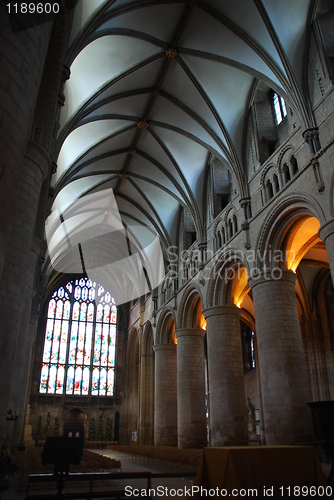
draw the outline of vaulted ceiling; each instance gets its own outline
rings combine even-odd
[[[52,180],[56,192],[55,207],[67,204],[86,194],[112,188],[124,226],[143,225],[157,232],[164,247],[177,243],[177,231],[180,206],[187,207],[193,217],[199,241],[205,241],[204,214],[204,190],[206,167],[211,153],[227,165],[233,176],[240,196],[248,196],[245,163],[245,133],[249,108],[257,81],[264,81],[286,99],[298,115],[305,128],[312,125],[305,82],[305,67],[309,29],[317,2],[310,0],[80,0],[75,9],[67,59],[72,74],[64,87],[66,100],[61,112],[58,139],[58,169]]]

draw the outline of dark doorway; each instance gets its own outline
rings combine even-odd
[[[74,409],[67,412],[64,419],[64,425],[63,436],[66,437],[78,438],[84,440],[85,415],[79,410]]]

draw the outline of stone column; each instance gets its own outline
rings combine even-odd
[[[175,344],[159,344],[152,347],[155,353],[155,399],[154,422],[154,446],[177,446],[177,361],[176,352],[177,348]]]
[[[152,349],[151,354],[141,354],[140,373],[140,404],[139,427],[139,436],[138,440],[140,445],[153,445],[154,414],[154,353]]]
[[[244,445],[248,443],[246,403],[244,384],[244,376],[240,327],[240,309],[234,305],[214,307],[202,311],[207,321],[207,339],[208,361],[211,440],[211,446]]]
[[[16,447],[23,438],[23,430],[25,419],[25,412],[27,401],[27,395],[29,386],[32,357],[32,348],[35,342],[36,320],[31,314],[33,295],[36,291],[35,287],[34,289],[36,264],[42,251],[42,245],[41,241],[34,237],[32,247],[30,253],[30,260],[26,277],[26,286],[24,294],[20,319],[19,332],[19,341],[16,346],[15,359],[13,363],[15,367],[20,367],[20,370],[13,369],[11,380],[10,400],[15,402],[15,408],[18,412],[19,417],[15,424],[13,445]]]
[[[207,445],[206,418],[205,393],[205,365],[204,342],[205,331],[199,328],[195,329],[188,328],[175,331],[175,335],[177,339],[177,397],[178,419],[178,448],[202,448]]]
[[[32,128],[34,112],[53,23],[48,23],[26,30],[14,33],[10,25],[4,2],[0,2],[0,113],[3,117],[0,127],[0,197],[1,201],[0,222],[0,278],[3,269],[8,239],[7,234],[10,222],[11,215],[14,209],[18,183],[21,174],[22,164],[26,150],[28,138],[34,136]]]
[[[0,289],[0,350],[1,354],[0,375],[0,443],[2,439],[6,421],[6,413],[9,402],[14,402],[16,408],[21,408],[21,424],[24,417],[24,398],[26,391],[26,387],[21,387],[21,379],[24,368],[22,361],[26,355],[25,349],[30,317],[31,301],[31,296],[34,283],[34,271],[30,266],[36,264],[36,252],[32,251],[34,230],[41,187],[43,180],[50,170],[50,160],[43,150],[33,143],[29,142],[18,185],[15,208],[12,216]],[[16,395],[20,393],[20,400],[15,400]]]
[[[326,247],[329,263],[332,279],[334,284],[334,219],[331,219],[323,224],[319,229],[318,233],[320,238],[324,243]]]
[[[296,275],[291,271],[283,271],[277,269],[273,271],[268,270],[257,278],[249,281],[252,290],[255,313],[258,352],[266,442],[269,445],[276,445],[303,444],[312,442],[313,436],[313,428],[311,420],[311,413],[306,403],[310,400],[303,347],[295,291],[295,285]]]

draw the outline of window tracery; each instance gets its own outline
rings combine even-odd
[[[114,384],[115,350],[117,310],[113,297],[100,286],[85,277],[78,280],[71,281],[57,289],[53,294],[48,305],[44,347],[39,392],[48,394],[87,395],[112,396]]]

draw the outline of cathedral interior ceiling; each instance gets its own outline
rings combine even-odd
[[[85,194],[112,188],[124,226],[144,225],[157,233],[165,247],[177,243],[178,214],[180,205],[188,208],[192,215],[199,240],[204,234],[204,191],[206,167],[212,155],[227,166],[232,174],[240,197],[247,196],[247,184],[245,170],[245,139],[248,114],[257,82],[264,82],[287,100],[305,128],[311,124],[305,84],[304,63],[310,24],[315,14],[312,0],[297,1],[285,0],[190,0],[96,0],[79,2],[76,7],[66,62],[72,73],[64,88],[65,104],[61,112],[58,136],[58,169],[52,180],[56,195],[55,204],[68,203]]]

